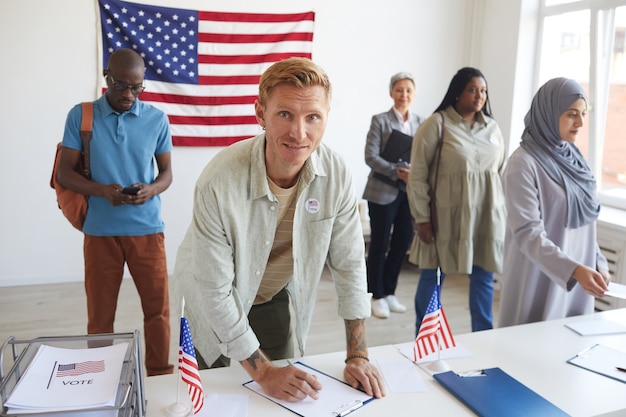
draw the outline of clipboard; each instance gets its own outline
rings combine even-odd
[[[413,138],[409,135],[403,133],[397,130],[393,129],[383,150],[380,155],[382,157],[386,160],[394,163],[400,160],[410,162],[412,142]]]
[[[481,370],[458,373],[451,371],[432,375],[439,383],[480,417],[499,417],[503,416],[514,417],[540,416],[545,417],[565,417],[570,416],[559,408],[499,368],[490,368]]]
[[[600,344],[596,344],[584,350],[566,361],[571,364],[613,379],[621,382],[626,383],[626,352],[619,351]]]
[[[407,135],[397,130],[393,129],[383,150],[380,155],[385,160],[392,163],[396,163],[401,161],[410,162],[412,142],[413,138],[409,135]],[[393,180],[384,174],[378,173],[374,173],[374,177],[386,183],[397,187],[404,191],[406,189],[404,183],[399,180]]]
[[[326,374],[299,361],[292,365],[316,376],[323,386],[318,400],[307,398],[299,402],[289,402],[272,397],[265,393],[259,384],[253,380],[243,383],[243,386],[251,390],[301,417],[344,417],[357,410],[375,399],[375,397],[370,396],[359,390],[353,388],[345,382]]]

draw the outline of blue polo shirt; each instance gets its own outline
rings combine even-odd
[[[153,106],[143,103],[137,99],[132,108],[124,113],[117,112],[109,105],[105,94],[94,102],[93,136],[90,145],[90,157],[92,181],[102,184],[116,183],[126,186],[139,182],[148,184],[152,183],[156,175],[156,155],[171,151],[172,143],[168,120],[165,113]],[[164,223],[161,218],[161,201],[158,195],[141,205],[127,205],[113,206],[104,197],[88,196],[88,210],[83,229],[84,234],[99,236],[140,236],[164,231]],[[63,146],[79,150],[83,150],[79,132],[82,113],[81,105],[78,104],[71,109],[67,117],[63,139]]]

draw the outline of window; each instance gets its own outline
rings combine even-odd
[[[581,0],[546,0],[546,5],[549,6],[576,2]]]
[[[542,32],[539,61],[539,85],[552,78],[562,76],[575,79],[585,88],[589,99],[589,114],[585,129],[577,145],[585,156],[595,174],[603,203],[626,208],[626,116],[626,38],[626,0],[546,0],[541,10]]]
[[[573,3],[574,3],[582,0],[546,0],[546,6],[553,6],[558,4]]]

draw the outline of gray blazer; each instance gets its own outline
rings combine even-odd
[[[384,175],[395,181],[399,179],[396,174],[396,164],[385,160],[380,155],[394,129],[401,131],[401,126],[394,112],[393,107],[389,111],[375,115],[372,117],[369,131],[367,135],[365,150],[365,161],[371,169],[362,198],[371,202],[378,204],[389,204],[395,200],[399,192],[398,188],[375,177],[373,173],[379,173]],[[423,118],[411,112],[410,116],[411,132],[411,136],[414,135]]]

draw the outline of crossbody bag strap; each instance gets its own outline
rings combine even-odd
[[[434,198],[436,193],[438,178],[439,168],[440,164],[443,141],[445,128],[445,116],[441,111],[440,113],[442,120],[440,135],[437,146],[437,151],[436,149],[437,154],[436,159],[435,174],[432,199]]]
[[[80,131],[80,136],[82,141],[83,147],[84,162],[83,171],[84,176],[89,179],[91,178],[90,161],[90,141],[92,137],[93,123],[93,102],[81,102],[82,111],[82,115]]]

